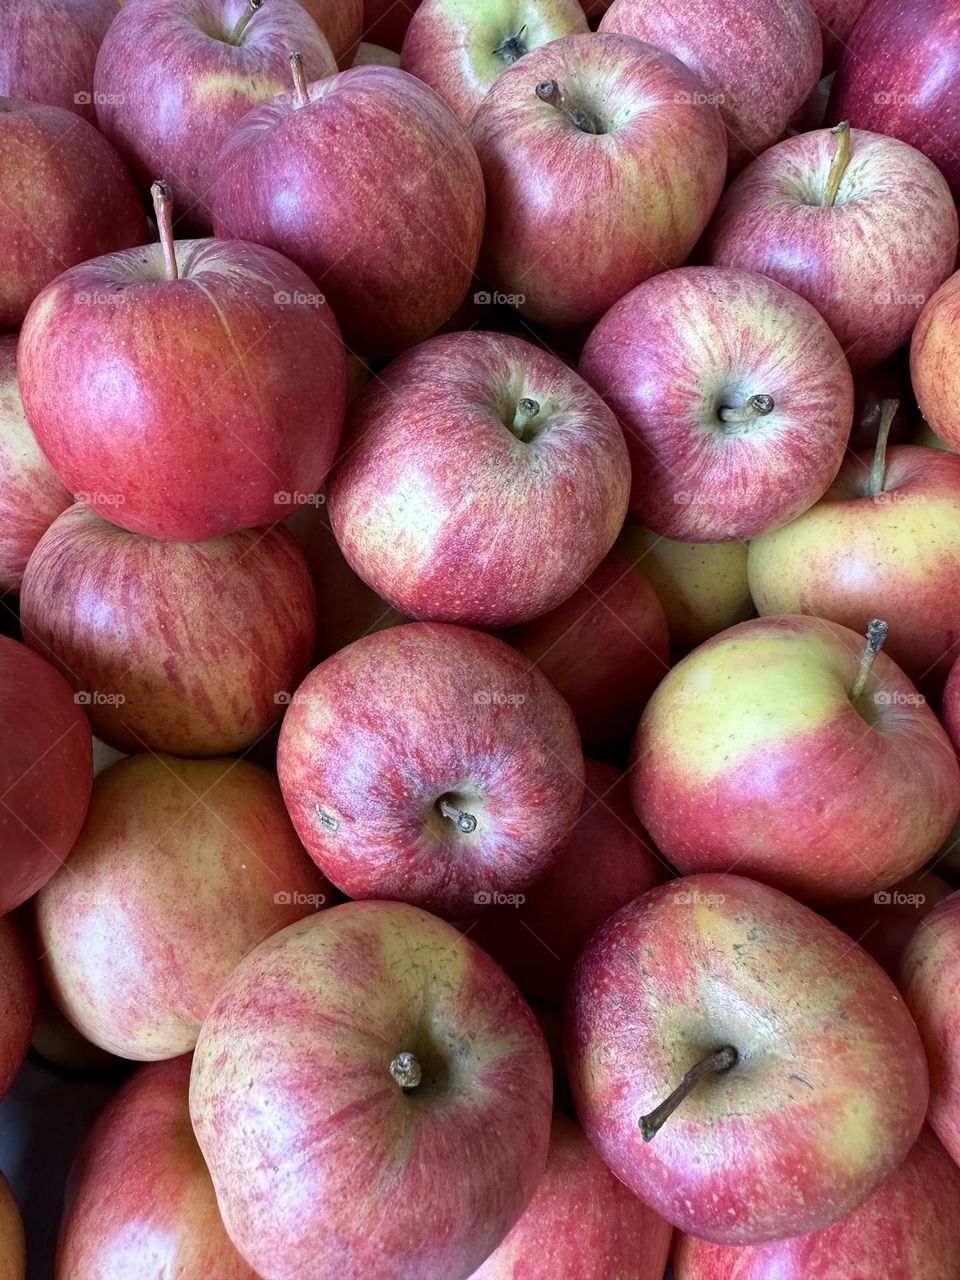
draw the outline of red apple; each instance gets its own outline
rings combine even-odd
[[[960,767],[949,741],[926,702],[890,657],[875,651],[883,639],[882,623],[870,626],[868,643],[848,628],[815,617],[767,617],[740,624],[707,642],[672,669],[647,704],[633,747],[632,796],[638,815],[662,854],[683,873],[737,869],[812,902],[826,904],[864,897],[916,871],[937,851],[960,810]]]
[[[906,342],[927,299],[953,270],[957,251],[957,214],[947,184],[935,166],[918,151],[894,139],[838,125],[838,130],[820,130],[791,137],[770,148],[744,171],[726,191],[704,242],[705,260],[716,265],[758,271],[801,294],[816,307],[840,341],[855,374],[871,369]]]
[[[0,96],[36,101],[68,109],[96,125],[93,91],[94,67],[99,46],[118,9],[118,0],[5,0],[3,8],[3,38],[0,42]]]
[[[959,756],[960,754],[960,659],[954,658],[943,692],[941,715],[942,722]]]
[[[549,872],[514,902],[494,907],[464,929],[472,939],[491,953],[528,997],[559,1008],[575,959],[594,930],[615,911],[671,874],[632,811],[627,778],[612,766],[587,759],[584,801],[576,824]]]
[[[3,213],[0,223],[0,330],[18,329],[34,299],[49,282],[75,264],[97,256],[144,243],[149,233],[134,183],[117,154],[94,127],[63,108],[0,97],[0,197]]]
[[[341,462],[331,476],[328,490],[331,524],[348,562],[377,593],[405,615],[496,628],[525,621],[556,607],[582,584],[610,549],[623,523],[629,486],[629,461],[622,434],[613,416],[595,392],[554,357],[511,335],[473,332],[437,336],[394,362],[350,412]]]
[[[904,350],[872,370],[858,376],[854,382],[855,395],[854,418],[848,448],[851,453],[875,449],[886,401],[896,400],[898,405],[891,421],[888,439],[890,444],[903,442],[921,421],[912,389],[908,360]]]
[[[849,43],[851,35],[868,0],[810,0],[810,4],[819,21],[823,40],[824,64],[824,71],[832,71]]]
[[[950,885],[933,872],[925,871],[899,881],[887,890],[879,890],[870,897],[829,909],[822,914],[856,941],[897,981],[903,953],[919,923],[941,901],[953,892]]]
[[[878,965],[821,917],[773,888],[738,876],[702,874],[656,887],[612,916],[586,945],[571,979],[564,1016],[568,1068],[578,1116],[609,1168],[652,1208],[688,1233],[724,1244],[751,1244],[819,1231],[857,1208],[904,1159],[921,1131],[928,1097],[927,1069],[920,1038],[898,991]]]
[[[769,527],[783,524],[811,506],[827,489],[842,462],[853,414],[853,380],[842,350],[824,320],[804,298],[753,272],[688,267],[649,279],[618,302],[596,326],[581,355],[580,372],[611,406],[624,429],[633,464],[630,514],[660,534],[679,540],[715,542],[750,539]]]
[[[913,385],[923,418],[951,449],[960,449],[960,415],[951,390],[958,375],[957,346],[960,341],[960,271],[950,277],[930,299],[920,315],[911,342],[910,367]]]
[[[469,127],[478,106],[496,79],[519,59],[552,40],[571,34],[587,33],[589,29],[579,0],[481,0],[480,4],[459,0],[420,0],[404,38],[401,66],[422,80],[445,100],[465,127]]]
[[[351,65],[357,44],[365,29],[363,0],[300,0],[302,6],[315,21],[326,38],[340,67]]]
[[[23,1223],[18,1206],[6,1178],[0,1172],[0,1280],[26,1280],[26,1242]]]
[[[282,714],[284,704],[308,668],[314,646],[315,603],[309,571],[290,535],[280,528],[250,530],[213,541],[191,544],[159,542],[118,529],[79,503],[57,518],[30,558],[21,592],[21,621],[29,645],[45,655],[69,677],[98,737],[122,751],[155,750],[190,756],[220,755],[242,750],[258,740]]]
[[[720,8],[710,0],[674,0],[667,6],[659,0],[615,0],[600,21],[600,32],[617,32],[638,38],[674,54],[701,79],[700,101],[715,102],[726,126],[730,169],[737,171],[781,137],[791,119],[813,91],[820,77],[824,53],[817,17],[805,0],[741,0],[735,5]]]
[[[727,165],[723,124],[715,106],[702,102],[702,83],[673,56],[624,35],[566,36],[528,54],[501,75],[480,105],[470,131],[483,169],[487,198],[487,217],[480,271],[496,290],[514,297],[523,314],[542,324],[564,327],[593,322],[630,289],[661,270],[681,264],[697,242],[721,194]]]
[[[0,723],[8,727],[0,768],[0,917],[28,899],[50,878],[68,856],[86,815],[93,781],[92,740],[89,724],[67,681],[48,662],[15,640],[0,636]]]
[[[251,239],[279,250],[303,267],[326,293],[352,350],[373,355],[392,354],[428,337],[455,311],[470,284],[480,245],[484,214],[482,177],[476,155],[459,123],[442,100],[414,77],[389,67],[362,65],[308,87],[295,60],[296,92],[250,111],[223,146],[211,198],[217,236]]]
[[[503,895],[521,892],[550,868],[576,820],[583,794],[583,759],[576,727],[568,706],[545,678],[503,640],[464,628],[415,622],[366,636],[326,660],[300,685],[283,720],[278,751],[278,771],[287,807],[303,843],[326,875],[351,898],[397,898],[457,919]]]
[[[188,1105],[191,1058],[185,1056],[140,1068],[111,1101],[88,1136],[73,1167],[67,1189],[67,1202],[58,1242],[55,1280],[132,1280],[136,1277],[178,1277],[214,1280],[259,1280],[229,1241],[220,1218],[213,1187],[191,1127]]]
[[[18,922],[10,916],[0,916],[0,1099],[6,1094],[18,1072],[29,1047],[38,999],[37,980],[33,960]],[[0,1244],[3,1240],[3,1232],[0,1228]]]
[[[342,427],[346,385],[345,358],[336,320],[309,277],[271,248],[234,241],[173,241],[169,192],[158,183],[153,188],[163,243],[86,262],[56,279],[37,299],[23,324],[18,351],[20,386],[27,418],[44,452],[71,491],[123,528],[153,537],[189,542],[216,538],[283,518],[291,494],[314,494],[332,463]]]
[[[420,0],[363,0],[363,32],[365,39],[399,52],[401,48],[406,30]]]
[[[597,1280],[601,1277],[620,1280],[662,1280],[672,1234],[670,1226],[639,1201],[611,1174],[590,1145],[576,1121],[560,1113],[554,1113],[547,1169],[525,1214],[470,1280]]]
[[[218,171],[217,157],[224,140],[253,105],[284,92],[289,86],[288,56],[293,49],[301,52],[309,77],[317,79],[337,73],[336,59],[323,32],[296,0],[141,0],[128,0],[110,27],[97,56],[94,84],[98,126],[123,156],[145,188],[157,177],[167,180],[179,194],[178,221],[191,233],[208,234],[211,228],[210,189]]]
[[[797,1238],[738,1249],[678,1234],[672,1260],[675,1280],[832,1280],[877,1277],[887,1280],[942,1280],[960,1273],[960,1172],[929,1129],[924,1129],[903,1164],[856,1210],[829,1228]]]
[[[340,1280],[347,1275],[376,1280],[415,1275],[434,1280],[463,1280],[490,1254],[528,1206],[545,1167],[551,1116],[551,1061],[532,1012],[497,965],[451,926],[403,903],[360,902],[341,905],[290,927],[258,947],[235,969],[203,1025],[193,1065],[189,1106],[230,1238],[263,1280]]]

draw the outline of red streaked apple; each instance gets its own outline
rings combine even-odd
[[[895,986],[877,964],[816,913],[769,886],[734,875],[695,875],[660,886],[621,909],[596,932],[577,961],[565,1008],[566,1055],[574,1099],[584,1129],[613,1173],[647,1204],[680,1229],[718,1243],[744,1245],[821,1230],[857,1208],[904,1160],[922,1128],[928,1097],[927,1068],[919,1035]]]
[[[501,895],[522,892],[550,868],[576,820],[583,795],[583,758],[576,726],[568,706],[545,677],[504,641],[459,626],[411,623],[366,636],[326,660],[311,673],[295,693],[282,723],[278,753],[278,774],[288,810],[304,846],[331,881],[351,898],[398,898],[458,920]]]
[[[813,617],[785,616],[746,621],[705,643],[671,670],[648,702],[633,746],[631,780],[633,804],[659,850],[683,873],[738,870],[820,905],[861,898],[917,871],[939,848],[960,811],[960,766],[947,736],[913,684],[880,648],[885,633],[882,621],[871,622],[867,641],[846,627]]]
[[[135,1277],[158,1276],[208,1277],[212,1280],[259,1280],[228,1239],[221,1220],[214,1190],[191,1126],[188,1104],[191,1057],[184,1056],[140,1068],[103,1110],[76,1159],[67,1185],[66,1206],[58,1241],[55,1280],[131,1280]]]
[[[853,380],[839,343],[817,311],[799,295],[754,272],[689,266],[651,278],[616,303],[593,330],[582,354],[578,370],[615,411],[631,453],[632,484],[629,514],[655,531],[676,540],[714,542],[747,540],[802,513],[825,492],[840,466],[851,427],[854,399]]]
[[[45,659],[13,639],[0,636],[0,723],[10,727],[0,763],[0,918],[33,895],[53,875],[67,857],[80,830],[89,804],[93,779],[92,736],[88,722],[67,680]]]
[[[889,889],[876,891],[871,897],[843,904],[823,912],[826,918],[850,936],[880,964],[894,981],[898,980],[902,956],[919,923],[945,898],[954,891],[949,884],[932,871],[921,871],[894,884]]]
[[[22,1218],[11,1188],[4,1175],[0,1172],[0,1280],[26,1280],[26,1240]]]
[[[672,55],[627,36],[587,34],[564,37],[529,53],[498,77],[478,109],[470,130],[483,170],[487,196],[487,219],[479,273],[499,292],[517,297],[523,314],[540,323],[561,328],[593,322],[630,289],[661,270],[680,265],[695,246],[720,196],[726,171],[726,141],[717,107],[703,101],[702,82]]]
[[[394,362],[349,412],[341,460],[329,479],[328,491],[331,525],[350,565],[374,590],[400,612],[418,618],[498,628],[525,621],[553,609],[582,585],[613,545],[626,513],[630,462],[619,426],[599,396],[557,358],[512,335],[472,332],[436,336]]]
[[[99,46],[118,9],[118,0],[6,0],[3,9],[4,38],[0,43],[0,96],[30,100],[60,107],[80,115],[90,123],[96,125],[93,88],[94,67]]]
[[[413,1274],[436,1280],[463,1280],[492,1252],[528,1206],[545,1167],[551,1119],[552,1069],[546,1043],[532,1012],[496,963],[452,926],[406,904],[382,902],[347,903],[302,921],[263,943],[235,969],[203,1025],[194,1060],[190,1097],[191,1117],[231,1240],[264,1280],[337,1280],[348,1275],[378,1280]]]
[[[704,259],[714,265],[762,272],[803,296],[821,313],[844,348],[854,374],[874,367],[906,342],[926,301],[953,270],[957,251],[957,214],[947,183],[934,164],[915,149],[895,139],[843,125],[793,136],[771,147],[741,173],[724,194],[703,245]]]
[[[952,449],[960,449],[960,412],[950,389],[957,374],[958,361],[957,348],[960,341],[960,271],[949,278],[929,300],[921,313],[911,340],[910,368],[913,385],[923,417],[936,434]]]
[[[848,45],[851,35],[864,8],[867,0],[810,0],[810,5],[819,20],[823,40],[824,68],[825,73],[833,71],[844,50]]]
[[[355,50],[365,27],[363,9],[363,0],[301,0],[302,6],[314,20],[326,38],[340,67],[352,63]]]
[[[34,963],[26,940],[16,919],[8,915],[0,917],[0,1099],[6,1094],[18,1072],[29,1047],[38,1000],[38,987]]]
[[[283,528],[249,530],[200,544],[160,542],[118,529],[78,502],[57,519],[38,544],[28,564],[21,593],[21,621],[27,642],[62,671],[73,685],[98,738],[124,752],[151,750],[189,756],[214,756],[239,751],[253,744],[280,718],[286,698],[308,670],[315,640],[315,601],[309,571],[291,536]]]

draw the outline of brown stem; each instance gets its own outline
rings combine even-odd
[[[880,421],[870,479],[870,495],[875,496],[884,492],[886,469],[886,455],[889,433],[899,408],[899,402],[896,398],[882,401]]]
[[[541,409],[540,403],[530,397],[523,397],[517,402],[512,428],[514,434],[522,442],[526,440],[526,429],[536,418],[539,414]]]
[[[666,1121],[695,1088],[700,1081],[709,1075],[725,1072],[737,1063],[739,1056],[735,1047],[727,1045],[715,1051],[695,1064],[684,1076],[680,1083],[666,1099],[653,1110],[640,1118],[639,1125],[645,1142],[650,1142]]]
[[[176,281],[179,277],[173,232],[173,196],[171,187],[166,181],[159,179],[151,185],[151,194],[163,253],[165,276],[167,280]]]
[[[888,633],[889,627],[885,621],[878,619],[873,619],[868,624],[866,632],[866,644],[860,661],[860,665],[857,676],[850,693],[851,700],[858,698],[864,691],[877,655],[884,643]]]
[[[596,134],[597,130],[596,125],[585,110],[570,105],[565,92],[560,84],[555,80],[550,79],[539,83],[536,87],[536,95],[544,102],[566,115],[569,120],[579,129],[585,133]]]
[[[492,51],[493,55],[500,55],[509,65],[520,59],[527,51],[521,39],[526,29],[525,23],[515,34],[507,37],[498,44]]]
[[[469,834],[475,831],[477,827],[477,821],[476,817],[464,810],[460,809],[453,805],[442,796],[437,803],[437,807],[442,816],[455,823],[457,830],[464,834]]]
[[[850,156],[850,128],[848,120],[835,125],[831,131],[837,140],[834,156],[828,173],[824,197],[824,207],[830,207],[834,205],[840,184],[849,162]]]
[[[289,55],[288,60],[291,70],[294,85],[295,105],[299,108],[309,104],[309,96],[303,64],[303,55],[299,52],[294,52]]]
[[[765,394],[758,394],[750,397],[743,406],[736,407],[730,406],[723,406],[719,408],[718,415],[724,424],[735,424],[747,422],[771,413],[775,407],[773,398]]]
[[[232,31],[230,38],[230,43],[234,45],[238,45],[242,37],[247,26],[257,11],[262,7],[264,0],[248,0],[248,5],[247,9]]]
[[[422,1071],[420,1063],[414,1054],[408,1051],[403,1051],[390,1063],[389,1072],[398,1085],[406,1091],[418,1087],[422,1079]]]

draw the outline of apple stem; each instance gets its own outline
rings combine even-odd
[[[238,45],[242,37],[247,26],[257,11],[262,7],[264,0],[248,0],[248,5],[247,9],[233,30],[230,37],[230,43],[234,45]]]
[[[541,406],[539,402],[529,397],[522,397],[517,403],[513,423],[511,429],[520,442],[526,442],[526,428],[540,414]]]
[[[417,1057],[411,1052],[403,1050],[390,1064],[390,1073],[395,1081],[406,1091],[418,1087],[422,1079],[422,1069]]]
[[[882,401],[881,415],[870,479],[870,492],[873,497],[884,492],[886,469],[886,454],[889,434],[895,417],[899,408],[899,402],[896,398]]]
[[[151,192],[164,260],[165,275],[167,280],[176,281],[179,277],[173,232],[173,196],[171,187],[166,181],[159,179],[151,185]]]
[[[437,803],[437,807],[442,816],[454,822],[458,830],[464,834],[470,834],[477,829],[477,820],[475,816],[450,804],[445,798],[441,797]]]
[[[737,1063],[739,1055],[735,1047],[727,1044],[699,1061],[686,1073],[680,1083],[667,1098],[652,1111],[640,1118],[639,1124],[644,1142],[650,1142],[666,1121],[694,1089],[700,1081],[709,1075],[725,1072]]]
[[[522,37],[526,29],[525,23],[515,34],[507,37],[498,44],[492,51],[493,55],[500,55],[507,64],[512,64],[521,58],[527,51],[522,41]]]
[[[750,396],[742,407],[725,406],[719,407],[718,414],[721,421],[726,424],[737,424],[747,422],[770,414],[775,406],[773,398],[765,393]]]
[[[540,100],[566,115],[577,128],[586,133],[593,134],[598,133],[596,127],[587,112],[582,109],[569,106],[565,92],[556,80],[551,79],[539,83],[536,87],[536,93]]]
[[[291,70],[294,85],[295,103],[296,107],[300,108],[309,104],[310,100],[303,65],[303,55],[299,52],[294,52],[289,55],[288,60]]]
[[[834,156],[829,169],[824,197],[824,207],[832,207],[835,202],[841,181],[847,168],[850,158],[850,126],[848,121],[843,121],[832,128],[831,132],[837,140]]]
[[[860,662],[858,673],[850,693],[851,700],[858,698],[864,691],[877,655],[884,643],[889,629],[887,622],[879,619],[873,619],[868,623],[866,631],[866,644]]]

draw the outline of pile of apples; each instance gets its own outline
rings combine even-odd
[[[2,0],[0,41],[0,1096],[31,1053],[57,1070],[124,1078],[74,1163],[58,1233],[55,1280],[658,1280],[877,1280],[955,1280],[960,1274],[960,711],[960,7],[951,0],[41,0]],[[0,1279],[25,1280],[28,1248],[11,1186],[0,1174]]]

